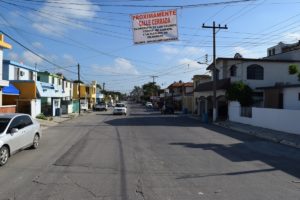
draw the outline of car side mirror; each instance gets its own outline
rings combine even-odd
[[[12,128],[9,133],[13,135],[13,134],[18,132],[19,131],[18,128]]]

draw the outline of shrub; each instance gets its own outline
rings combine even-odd
[[[233,101],[238,101],[241,105],[242,106],[251,106],[253,103],[252,95],[253,91],[250,87],[242,82],[234,82],[236,83],[232,83],[230,87],[227,89],[226,94],[227,99]]]
[[[298,71],[298,66],[296,64],[292,64],[290,65],[289,66],[289,74],[291,74],[292,75],[297,73]]]
[[[38,119],[47,120],[47,117],[42,113],[41,113],[35,117]]]

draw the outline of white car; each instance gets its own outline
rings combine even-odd
[[[127,106],[123,103],[117,103],[114,108],[113,113],[115,115],[119,114],[122,115],[127,115]]]
[[[102,110],[107,111],[108,109],[108,105],[105,103],[98,103],[100,104],[96,104],[94,107],[95,110],[104,111]]]
[[[34,148],[34,149],[38,148],[39,144],[42,134],[39,123],[26,114],[14,113],[12,114],[0,114],[0,166],[4,166],[7,162],[9,157],[20,150],[30,147]]]

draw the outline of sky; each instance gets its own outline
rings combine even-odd
[[[222,26],[227,25],[227,30],[219,30],[216,35],[217,57],[233,57],[236,52],[247,58],[261,58],[267,55],[267,48],[282,42],[289,43],[294,43],[300,40],[300,1],[294,0],[281,1],[277,0],[259,0],[247,1],[215,0],[100,0],[0,0],[0,30],[9,35],[12,38],[5,37],[6,41],[13,45],[13,49],[4,51],[4,58],[23,63],[30,66],[35,66],[41,71],[48,71],[54,73],[63,73],[68,79],[77,80],[77,65],[80,64],[81,78],[86,84],[94,80],[100,84],[105,83],[105,89],[128,93],[136,86],[140,86],[153,80],[151,76],[156,76],[155,81],[162,89],[175,81],[190,81],[195,74],[209,74],[206,70],[206,64],[198,64],[197,62],[205,63],[205,55],[208,54],[208,64],[212,63],[212,30],[202,28],[202,24],[211,26],[214,21]],[[137,45],[133,43],[133,36],[131,14],[159,11],[177,9],[178,41]],[[31,51],[43,57],[35,56]]]

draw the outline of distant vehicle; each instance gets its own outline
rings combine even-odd
[[[115,115],[119,114],[120,115],[127,115],[127,106],[123,103],[117,103],[114,108],[113,113]]]
[[[146,108],[153,108],[153,104],[150,102],[146,102],[146,105],[145,103]]]
[[[108,105],[105,103],[98,103],[100,104],[96,104],[94,107],[95,110],[103,111],[107,111],[108,109]]]
[[[30,147],[34,148],[34,149],[38,148],[40,139],[41,139],[42,133],[40,128],[40,124],[35,120],[31,118],[31,116],[24,114],[12,113],[14,114],[1,114],[0,117],[0,166],[4,166],[7,162],[9,157],[20,150]]]

